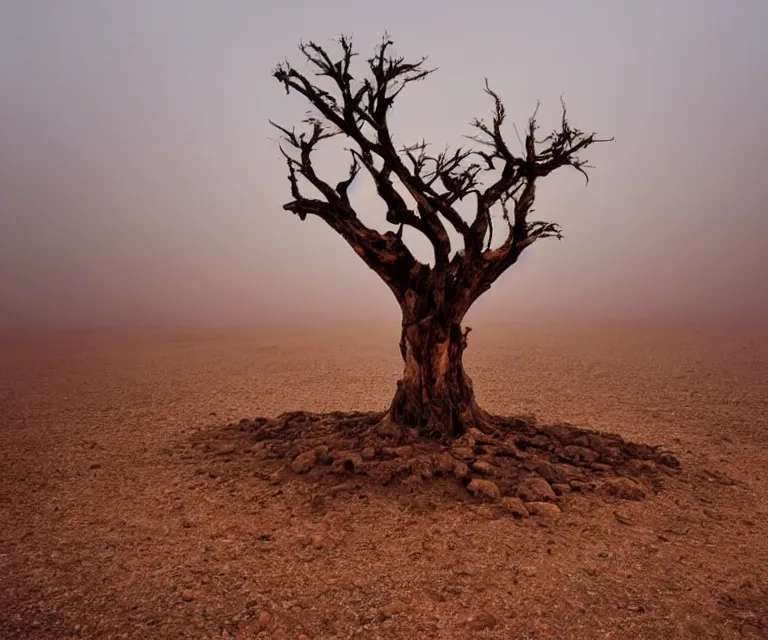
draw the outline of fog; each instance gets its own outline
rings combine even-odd
[[[390,292],[339,237],[314,218],[303,222],[281,208],[291,195],[269,118],[290,126],[300,120],[308,106],[270,77],[280,59],[301,62],[296,46],[303,38],[329,45],[339,31],[352,35],[360,53],[368,54],[386,29],[403,55],[427,56],[438,72],[403,94],[391,116],[398,141],[461,145],[472,118],[487,115],[491,105],[481,89],[486,76],[505,101],[511,121],[523,126],[539,99],[542,128],[558,125],[561,94],[576,125],[617,139],[590,151],[591,182],[566,169],[539,184],[536,217],[561,223],[565,239],[539,241],[476,305],[475,316],[488,319],[680,317],[756,317],[768,313],[768,159],[768,41],[766,0],[680,0],[507,2],[407,2],[219,0],[5,0],[0,5],[0,320],[1,326],[255,324],[397,321],[398,311]],[[362,180],[354,186],[353,201],[368,224],[382,211],[372,187]],[[347,156],[328,152],[318,156],[319,170],[333,184],[345,175]]]

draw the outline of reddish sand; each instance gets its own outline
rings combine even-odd
[[[0,638],[301,638],[620,638],[768,638],[768,334],[755,328],[563,327],[476,327],[470,338],[467,364],[483,407],[497,414],[536,413],[542,421],[562,420],[668,448],[679,457],[684,470],[647,501],[633,502],[592,495],[568,497],[560,517],[515,519],[473,499],[453,500],[435,484],[413,491],[408,486],[368,486],[336,494],[299,479],[276,483],[260,477],[256,463],[241,458],[231,464],[195,456],[182,446],[202,427],[288,411],[381,410],[388,404],[400,369],[396,330],[351,335],[239,332],[90,332],[2,336],[0,345]]]

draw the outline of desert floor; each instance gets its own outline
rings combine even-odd
[[[2,334],[0,347],[0,638],[17,638],[311,638],[768,638],[768,334],[747,326],[495,326],[476,326],[465,358],[482,406],[497,414],[536,413],[541,421],[562,420],[672,449],[684,467],[659,493],[640,503],[572,493],[557,519],[514,519],[470,497],[444,490],[445,479],[419,488],[361,485],[353,491],[332,492],[297,477],[274,483],[244,451],[206,452],[186,446],[195,434],[215,432],[228,422],[289,411],[384,410],[400,372],[397,329],[343,334],[243,331],[144,331]]]

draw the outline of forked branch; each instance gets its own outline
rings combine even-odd
[[[388,285],[398,299],[402,299],[411,274],[419,272],[421,267],[403,241],[401,235],[390,232],[383,235],[363,224],[359,219],[348,198],[348,189],[360,171],[359,155],[353,154],[348,176],[334,187],[318,176],[312,162],[312,154],[318,143],[335,135],[320,120],[311,117],[303,121],[310,127],[310,132],[300,132],[272,123],[283,135],[279,147],[288,167],[292,200],[284,205],[285,209],[297,214],[303,221],[310,214],[320,218],[344,238],[355,251]],[[299,177],[303,178],[322,195],[322,199],[309,197],[303,194],[300,186]]]
[[[562,167],[571,167],[589,179],[583,152],[594,144],[609,141],[571,126],[564,101],[560,125],[546,136],[538,138],[537,108],[529,119],[520,152],[513,151],[503,132],[507,115],[502,99],[485,80],[485,91],[493,103],[490,120],[477,119],[472,122],[474,147],[430,152],[427,141],[396,147],[388,122],[388,114],[399,94],[408,86],[425,78],[435,70],[426,67],[426,57],[411,62],[393,52],[393,41],[386,35],[366,62],[367,73],[357,80],[351,66],[356,55],[349,37],[338,38],[339,52],[334,56],[316,42],[302,43],[299,48],[316,81],[284,61],[273,73],[288,92],[298,92],[315,110],[305,121],[310,131],[302,133],[276,125],[293,154],[280,146],[289,168],[289,179],[293,201],[284,206],[304,218],[308,214],[318,215],[336,230],[344,227],[347,239],[354,247],[345,224],[364,229],[365,237],[404,254],[404,260],[419,266],[401,240],[402,227],[409,226],[421,232],[433,246],[436,270],[450,270],[456,282],[473,283],[472,299],[478,296],[537,239],[563,236],[557,223],[528,220],[535,198],[538,181]],[[381,235],[361,225],[346,192],[362,167],[366,170],[387,208],[386,221],[398,227],[398,232]],[[353,143],[349,176],[334,187],[319,177],[312,164],[311,153],[322,140],[341,134]],[[493,210],[500,207],[506,234],[494,249]],[[464,249],[450,260],[451,247],[445,221],[462,237]],[[470,197],[476,201],[471,222],[464,219],[455,206]],[[302,196],[298,177],[305,179],[323,199]],[[370,259],[385,259],[369,247],[365,252],[367,264],[377,269]],[[401,188],[410,196],[416,206],[408,206]],[[359,232],[352,238],[359,246]]]

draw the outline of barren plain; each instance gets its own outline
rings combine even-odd
[[[756,326],[563,325],[475,325],[465,359],[482,407],[502,416],[535,413],[541,423],[560,421],[618,434],[637,442],[663,445],[680,459],[681,471],[664,479],[661,491],[640,502],[591,493],[567,495],[559,517],[516,517],[471,496],[449,479],[384,486],[361,479],[320,486],[303,477],[267,475],[246,447],[215,447],[228,423],[295,410],[317,412],[385,410],[400,372],[397,329],[313,332],[250,330],[7,332],[0,337],[0,637],[6,639],[165,638],[323,638],[567,639],[768,638],[768,333]],[[191,447],[193,439],[210,441],[211,446]]]

